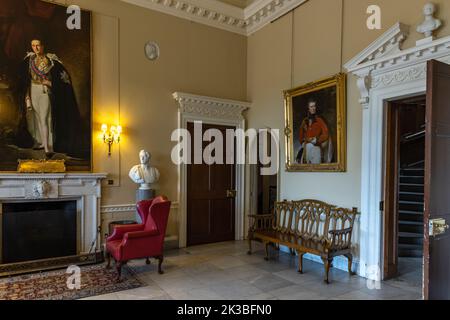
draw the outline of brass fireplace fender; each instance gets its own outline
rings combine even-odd
[[[103,251],[93,252],[95,253],[72,256],[55,258],[38,260],[26,262],[13,263],[9,264],[0,264],[0,277],[6,277],[10,276],[43,271],[53,270],[67,268],[68,266],[75,265],[79,266],[92,264],[103,263],[104,261],[104,255]]]

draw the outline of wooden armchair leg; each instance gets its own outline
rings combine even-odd
[[[348,271],[350,275],[355,275],[356,273],[352,271],[352,269],[353,255],[351,254],[346,254],[345,256],[347,257],[348,261]]]
[[[265,256],[264,258],[267,262],[269,259],[269,242],[264,242],[265,250]]]
[[[329,274],[330,268],[332,264],[333,258],[322,258],[324,264],[325,272],[325,276],[324,280],[327,284],[331,283],[329,281]]]
[[[117,276],[116,281],[120,281],[121,276],[121,272],[123,263],[119,261],[117,261],[116,264]]]
[[[301,274],[303,274],[303,257],[305,254],[306,253],[298,252],[298,272]]]
[[[160,256],[156,258],[159,260],[158,265],[158,273],[160,274],[164,274],[164,271],[162,269],[162,265],[164,258],[163,256]]]
[[[107,250],[106,254],[107,262],[106,269],[110,269],[111,265],[111,255]]]

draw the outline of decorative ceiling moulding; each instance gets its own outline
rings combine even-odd
[[[246,35],[248,36],[254,33],[270,23],[284,15],[290,11],[298,7],[309,0],[257,0],[245,9],[244,10],[244,15],[246,23]]]
[[[120,1],[139,6],[161,12],[224,30],[243,35],[248,36],[280,17],[291,10],[299,6],[309,0],[257,0],[245,9],[243,9],[214,0],[122,0]]]

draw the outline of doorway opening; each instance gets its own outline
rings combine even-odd
[[[260,171],[264,168],[268,168],[273,164],[262,164],[260,160],[258,160],[256,175],[256,199],[257,203],[256,206],[257,214],[271,214],[273,210],[278,197],[278,174],[270,175],[263,175]],[[269,128],[264,135],[260,134],[257,137],[257,150],[258,154],[266,151],[267,155],[273,158],[273,152],[277,152],[277,150],[272,150],[272,141],[273,137]],[[266,141],[262,141],[263,138]]]
[[[385,184],[384,200],[381,204],[381,209],[384,213],[384,280],[393,279],[406,282],[421,291],[422,287],[423,265],[424,213],[424,183],[425,161],[425,133],[426,95],[389,102],[387,110]]]

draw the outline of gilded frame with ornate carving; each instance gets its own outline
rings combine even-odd
[[[313,82],[294,89],[284,91],[285,109],[285,116],[286,170],[304,172],[346,172],[346,75],[341,73],[332,77]]]
[[[65,55],[59,56],[68,70],[67,65],[71,65],[69,74],[80,74],[79,70],[74,72],[73,65],[79,63],[79,53],[84,52],[86,56],[81,67],[85,72],[84,76],[79,79],[77,83],[87,83],[83,85],[78,85],[78,87],[84,86],[82,95],[85,99],[80,99],[79,95],[75,94],[78,105],[78,112],[83,104],[81,122],[72,122],[77,130],[71,130],[77,134],[71,134],[72,139],[77,142],[77,146],[73,147],[77,154],[73,154],[63,151],[54,150],[55,152],[46,153],[40,149],[31,151],[30,143],[21,143],[25,145],[16,145],[18,140],[15,136],[18,130],[22,130],[28,126],[19,126],[20,121],[9,114],[6,125],[0,127],[0,151],[5,151],[2,147],[10,147],[16,150],[21,150],[20,156],[12,156],[10,151],[8,160],[0,159],[0,174],[18,172],[18,166],[20,160],[37,160],[42,162],[49,161],[55,165],[62,156],[67,156],[65,164],[67,172],[93,172],[93,147],[94,143],[93,128],[94,123],[93,104],[93,29],[93,11],[81,8],[82,29],[70,30],[66,28],[67,18],[71,15],[66,12],[69,4],[57,3],[53,0],[35,0],[25,7],[17,1],[13,7],[18,6],[30,10],[38,10],[33,8],[40,2],[47,3],[55,7],[55,14],[46,18],[38,20],[33,16],[26,15],[24,19],[20,21],[18,25],[32,21],[33,28],[27,31],[32,32],[33,37],[44,37],[46,43],[57,42],[59,47],[65,46]],[[65,37],[67,34],[82,42],[83,46],[76,42],[72,42],[78,51],[68,49],[69,38]],[[47,32],[52,26],[55,31],[54,24],[59,23],[65,27],[64,32],[54,33]],[[58,55],[61,50],[55,50],[54,46],[47,46],[50,51]],[[8,87],[1,83],[2,78],[0,74],[0,99],[3,93],[1,89]],[[18,100],[11,94],[10,100],[17,104]],[[44,164],[38,170],[47,170],[48,165]],[[10,110],[20,110],[19,106],[15,106]],[[21,62],[26,52],[19,57]],[[7,23],[14,20],[4,18]],[[21,133],[23,138],[30,135]],[[57,170],[62,171],[59,163]],[[75,35],[82,31],[84,35]],[[11,64],[9,59],[6,63]],[[11,30],[10,27],[4,30]],[[27,153],[23,155],[25,149]]]

